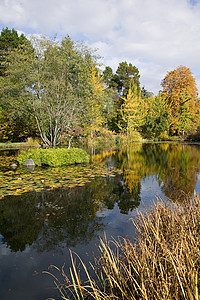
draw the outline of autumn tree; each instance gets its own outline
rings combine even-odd
[[[145,103],[141,98],[141,91],[137,84],[135,84],[134,80],[131,80],[130,85],[127,96],[122,98],[124,102],[121,107],[121,112],[123,121],[125,121],[126,125],[127,138],[129,138],[130,134],[135,131],[140,131],[140,129],[143,124],[145,116],[145,111],[146,111],[145,107]]]
[[[123,129],[126,125],[123,121],[121,113],[122,107],[124,103],[124,99],[127,95],[129,90],[130,84],[132,80],[137,87],[138,90],[140,88],[140,84],[139,79],[140,77],[138,68],[130,63],[125,62],[120,62],[117,69],[115,75],[113,72],[111,68],[107,66],[104,71],[103,74],[105,79],[105,83],[107,84],[109,89],[112,88],[118,95],[118,97],[115,97],[115,111],[116,109],[115,119],[115,121],[113,117],[112,124],[113,124],[112,128],[115,128],[116,132],[118,132]],[[120,128],[119,126],[120,123]]]
[[[168,107],[168,111],[170,116],[170,134],[177,133],[182,133],[191,129],[194,124],[196,115],[198,111],[197,90],[195,80],[189,68],[181,66],[176,69],[167,73],[166,77],[162,81],[161,85],[163,89],[162,94]]]
[[[97,131],[102,127],[104,121],[103,116],[104,96],[104,92],[105,88],[103,84],[103,79],[101,75],[99,70],[92,66],[91,69],[91,78],[90,76],[88,82],[89,84],[90,92],[87,103],[86,114],[86,119],[87,121],[86,126],[88,130],[89,130],[91,134],[91,138],[93,138],[93,134]]]

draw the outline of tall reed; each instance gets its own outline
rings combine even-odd
[[[157,202],[151,209],[145,213],[138,212],[137,217],[132,221],[137,231],[137,238],[134,242],[126,238],[121,238],[107,242],[106,238],[100,239],[99,252],[99,256],[91,265],[96,275],[92,278],[82,260],[78,257],[79,262],[86,274],[87,280],[81,283],[80,275],[75,262],[75,255],[71,255],[72,267],[69,273],[70,281],[63,268],[61,271],[62,277],[64,280],[62,284],[55,276],[55,281],[62,294],[62,299],[120,299],[124,300],[139,299],[183,299],[198,300],[200,297],[200,201],[199,196],[195,194],[193,198],[178,204],[170,203],[165,203],[159,198]]]

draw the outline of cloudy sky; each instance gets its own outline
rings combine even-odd
[[[200,92],[200,0],[0,0],[0,30],[6,27],[22,31],[26,34],[43,34],[52,37],[56,35],[59,38],[63,38],[69,34],[73,41],[80,41],[84,40],[90,47],[99,49],[98,52],[103,58],[101,62],[112,67],[115,72],[119,62],[125,61],[130,62],[139,69],[141,77],[141,86],[145,86],[148,91],[153,91],[156,95],[161,88],[160,84],[167,72],[176,68],[181,65],[186,66],[190,68],[196,80],[197,86]]]

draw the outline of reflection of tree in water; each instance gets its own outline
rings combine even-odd
[[[12,251],[25,250],[26,246],[34,243],[34,247],[39,251],[49,251],[53,249],[58,250],[62,247],[74,246],[78,243],[88,243],[99,231],[103,229],[102,217],[97,217],[97,212],[104,208],[112,209],[117,202],[121,212],[126,213],[131,209],[135,208],[139,203],[133,201],[127,189],[122,185],[120,176],[112,177],[108,175],[107,177],[97,177],[91,182],[81,187],[76,187],[69,189],[56,189],[40,193],[32,192],[25,193],[19,196],[7,196],[1,200],[0,217],[0,232],[3,236],[3,242],[10,247]]]
[[[117,154],[115,158],[116,160],[116,164],[117,168],[121,169],[122,173],[122,180],[125,192],[122,198],[124,200],[119,203],[119,207],[121,208],[122,212],[127,213],[128,211],[126,207],[128,206],[132,209],[137,207],[140,203],[141,199],[140,192],[141,194],[141,178],[144,178],[145,169],[144,165],[145,163],[143,154],[141,150],[141,144],[131,144],[131,147],[127,149],[124,149]]]
[[[179,145],[165,144],[156,144],[158,145],[147,144],[144,148],[147,159],[147,170],[152,174],[156,174],[158,179],[159,183],[162,184],[162,189],[167,197],[174,201],[182,200],[186,196],[191,196],[194,191],[195,186],[197,181],[197,173],[199,170],[200,166],[199,162],[200,154],[199,148],[195,146],[185,145],[177,144]]]
[[[200,152],[198,147],[189,145],[151,144],[130,144],[129,148],[121,151],[115,156],[116,166],[122,170],[123,179],[125,184],[136,201],[140,201],[141,183],[141,179],[144,179],[149,176],[156,176],[159,184],[162,185],[162,189],[167,197],[171,198],[174,201],[178,200],[184,195],[192,195],[197,181],[197,173],[200,168],[199,157],[200,159]]]
[[[35,214],[37,213],[36,202],[33,196],[35,193],[28,193],[26,196],[25,194],[21,197],[13,197],[9,196],[2,200],[1,199],[0,214],[0,231],[3,236],[3,242],[10,246],[11,250],[16,251],[20,250],[20,252],[24,250],[26,245],[31,245],[35,240],[40,232],[41,224],[35,220]]]
[[[134,171],[127,169],[127,154],[126,150],[122,151],[117,152],[117,151],[104,152],[92,157],[93,162],[98,162],[98,165],[104,166],[109,169],[109,168],[114,166],[118,169],[124,170],[114,179],[115,183],[113,186],[113,190],[109,192],[110,196],[104,197],[104,201],[108,209],[113,209],[115,203],[117,202],[120,212],[126,214],[139,206],[141,199],[140,195],[141,185],[141,178],[136,174],[137,182],[135,182],[135,177],[134,179],[132,175]],[[106,182],[102,188],[106,191],[109,187],[108,182]],[[107,177],[110,180],[109,176]]]
[[[8,171],[10,170],[10,166],[9,165],[15,161],[16,161],[16,157],[15,156],[18,150],[1,150],[0,148],[0,171],[4,171],[2,172]]]
[[[186,145],[152,144],[142,144],[129,148],[112,154],[107,160],[105,155],[103,163],[106,163],[106,170],[113,166],[122,172],[115,176],[108,172],[107,176],[96,176],[94,180],[85,184],[85,186],[79,186],[72,188],[61,188],[39,193],[33,192],[25,193],[19,196],[8,196],[1,199],[0,214],[0,232],[3,236],[3,242],[7,244],[13,251],[24,250],[26,246],[34,244],[38,251],[46,251],[54,249],[58,251],[61,247],[74,246],[78,243],[86,243],[92,239],[103,227],[102,219],[98,216],[97,212],[106,208],[112,210],[117,203],[121,213],[127,213],[137,207],[140,203],[141,183],[141,178],[144,179],[148,176],[156,176],[157,179],[167,197],[175,201],[179,199],[184,194],[189,195],[193,193],[200,167],[199,160],[200,152],[198,147]]]
[[[169,147],[168,154],[169,159],[168,160],[168,171],[167,176],[164,177],[163,182],[163,186],[162,188],[166,195],[168,197],[174,201],[182,200],[184,196],[190,196],[193,194],[197,181],[197,172],[199,172],[200,166],[199,155],[200,155],[198,147],[193,147],[186,145],[176,145],[176,147]]]
[[[127,214],[128,212],[133,210],[134,209],[139,206],[140,201],[141,200],[135,197],[133,197],[133,193],[131,193],[124,183],[122,175],[117,175],[114,177],[110,177],[109,175],[103,179],[102,177],[98,177],[91,183],[90,187],[94,185],[93,192],[93,197],[98,200],[101,204],[101,206],[106,208],[109,209],[113,209],[115,204],[116,202],[121,212],[122,213]]]
[[[13,251],[24,250],[26,245],[30,245],[37,240],[36,244],[39,251],[55,249],[59,244],[66,243],[69,247],[77,243],[75,242],[87,242],[94,236],[95,232],[102,227],[100,218],[96,218],[96,213],[98,210],[98,204],[85,192],[84,188],[79,187],[77,188],[64,190],[58,189],[51,191],[38,193],[32,192],[27,193],[20,196],[6,197],[1,201],[0,222],[1,233],[4,237],[3,242],[7,243]]]

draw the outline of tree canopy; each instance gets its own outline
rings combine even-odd
[[[79,123],[80,116],[84,114],[84,101],[89,93],[88,77],[91,76],[90,67],[94,63],[95,59],[90,50],[83,45],[74,43],[68,36],[59,45],[45,38],[35,39],[31,42],[36,46],[34,51],[31,54],[29,44],[26,47],[14,49],[10,54],[9,58],[11,62],[8,67],[3,85],[4,95],[4,99],[13,105],[22,105],[19,103],[23,102],[26,112],[32,113],[37,123],[41,138],[44,144],[49,147],[55,146],[60,143],[63,133],[70,132],[72,127]]]
[[[141,87],[139,69],[130,62],[123,61],[119,63],[115,73],[110,66],[106,66],[104,72],[101,71],[96,52],[81,42],[75,42],[68,36],[59,42],[43,37],[32,37],[29,41],[23,34],[19,36],[16,30],[5,28],[0,35],[0,141],[21,141],[30,136],[40,136],[42,143],[49,147],[54,147],[58,145],[64,140],[70,144],[73,137],[79,135],[95,137],[99,135],[108,134],[109,131],[113,133],[127,133],[127,137],[133,132],[138,132],[143,138],[163,139],[171,135],[197,132],[200,122],[198,93],[195,80],[189,68],[184,66],[179,66],[175,70],[168,72],[161,83],[162,91],[156,96],[145,88]]]
[[[164,79],[162,80],[161,85],[163,88],[162,94],[168,106],[170,117],[170,131],[179,133],[181,131],[188,130],[191,126],[191,122],[195,122],[195,117],[198,112],[198,102],[197,98],[198,94],[195,80],[192,74],[190,69],[184,66],[179,66],[178,68],[172,71],[168,72]]]
[[[17,48],[21,45],[23,45],[26,43],[30,43],[27,39],[24,34],[21,34],[20,37],[15,29],[13,29],[11,30],[6,27],[7,28],[2,29],[0,37],[0,76],[4,76],[5,74],[6,67],[7,67],[9,62],[8,59],[9,52]]]

